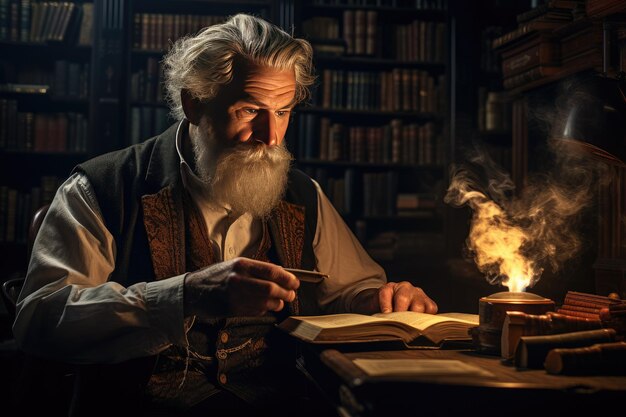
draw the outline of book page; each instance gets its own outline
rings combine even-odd
[[[428,314],[407,311],[407,312],[378,313],[373,316],[375,317],[390,320],[400,321],[418,329],[423,330],[435,324],[443,322],[452,321],[460,322],[471,325],[478,325],[478,315],[461,313]]]
[[[315,316],[296,316],[297,319],[311,324],[322,329],[329,329],[366,324],[368,323],[384,321],[384,318],[380,318],[372,316],[357,314],[346,313],[344,314],[339,314]]]
[[[316,316],[292,316],[280,323],[278,327],[298,338],[316,343],[333,342],[348,342],[382,340],[401,339],[406,343],[412,344],[418,337],[423,335],[431,343],[439,344],[444,339],[455,339],[468,338],[467,329],[472,326],[478,325],[478,315],[461,315],[462,318],[413,312],[393,312],[395,313],[376,314],[372,316],[351,313]],[[423,339],[420,344],[427,343]]]
[[[468,364],[458,360],[438,359],[354,359],[352,362],[360,368],[370,376],[484,376],[489,377],[494,375],[490,372],[476,366]]]

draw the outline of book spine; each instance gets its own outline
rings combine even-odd
[[[558,334],[554,335],[526,336],[521,337],[515,353],[515,363],[516,367],[523,368],[539,369],[544,366],[544,362],[549,351],[556,348],[571,348],[584,347],[598,343],[613,342],[617,333],[612,329],[599,329],[595,330]]]
[[[367,11],[366,20],[366,35],[365,54],[372,56],[376,54],[377,34],[377,11]]]
[[[567,294],[562,305],[575,306],[594,308],[599,308],[606,307],[612,304],[610,301],[598,301],[586,299],[580,299],[573,297]]]
[[[574,375],[626,375],[626,342],[613,342],[611,343],[599,343],[588,347],[576,348],[559,348],[551,350],[546,356],[545,365],[546,371],[551,374]]]
[[[519,51],[509,54],[505,57],[503,53],[502,68],[502,77],[507,78],[533,68],[540,65],[549,66],[553,66],[558,65],[559,51],[557,42],[544,40],[539,40],[536,44]]]
[[[610,297],[606,296],[602,296],[594,294],[571,291],[566,292],[566,299],[577,299],[582,301],[586,300],[596,302],[613,304],[614,303],[620,302],[620,301]]]
[[[560,67],[538,66],[522,73],[512,76],[508,78],[504,79],[503,84],[504,88],[511,89],[542,78],[557,73]]]
[[[565,308],[559,308],[556,312],[562,314],[566,315],[586,318],[593,319],[598,319],[599,321],[599,312],[597,313],[592,313]]]
[[[365,54],[366,50],[366,28],[367,24],[366,19],[366,10],[359,9],[354,11],[354,54],[359,55]]]
[[[30,38],[30,34],[31,12],[31,0],[21,0],[20,15],[20,32],[19,40],[22,42],[29,42]]]
[[[583,306],[568,304],[563,304],[560,308],[573,311],[577,311],[595,314],[599,313],[601,309],[600,307],[595,307]]]
[[[355,33],[354,10],[345,10],[343,13],[343,38],[346,44],[346,54],[350,55],[354,54],[355,50],[355,41],[354,37]]]

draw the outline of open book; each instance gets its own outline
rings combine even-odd
[[[445,313],[433,315],[424,313],[412,312],[377,313],[372,316],[348,313],[342,314],[315,316],[291,316],[277,326],[292,335],[307,342],[322,344],[373,342],[396,340],[402,340],[406,346],[419,346],[424,345],[437,346],[448,340],[470,340],[469,329],[478,325],[478,315],[461,313]]]

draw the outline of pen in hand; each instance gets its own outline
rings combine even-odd
[[[283,268],[287,271],[295,275],[297,279],[303,282],[316,283],[320,283],[326,278],[328,278],[328,275],[320,272],[299,269],[287,268]]]

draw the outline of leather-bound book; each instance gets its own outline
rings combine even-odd
[[[626,342],[614,342],[608,343],[595,344],[589,347],[575,348],[559,348],[551,350],[548,354],[545,361],[545,368],[548,373],[552,374],[575,375],[626,375]]]
[[[520,338],[515,354],[515,366],[519,368],[528,368],[539,369],[543,368],[546,357],[551,349],[562,348],[573,348],[584,347],[599,343],[615,342],[616,331],[612,329],[599,329],[594,330],[539,336],[524,336]]]

